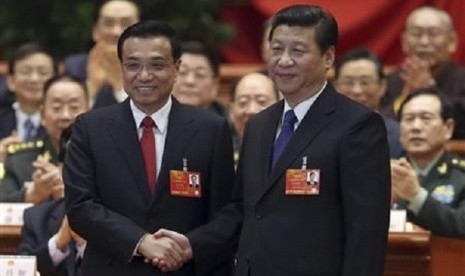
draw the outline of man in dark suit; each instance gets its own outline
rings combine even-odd
[[[161,271],[143,261],[156,258],[166,261],[172,269],[180,267],[184,252],[171,258],[171,254],[182,250],[168,238],[158,238],[151,234],[163,227],[185,233],[209,221],[217,211],[230,200],[234,173],[232,150],[229,127],[226,120],[208,112],[181,104],[171,97],[171,91],[181,62],[179,45],[172,28],[163,22],[155,21],[146,21],[128,27],[118,40],[118,54],[122,67],[124,86],[129,98],[122,103],[94,110],[78,118],[75,123],[64,166],[65,193],[67,214],[71,227],[87,241],[82,267],[83,275],[162,275]],[[208,271],[212,275],[227,275],[232,262],[233,249],[219,253],[216,257],[222,261]],[[175,275],[197,275],[192,264],[185,264]],[[192,190],[189,186],[189,174],[198,174],[198,188]]]
[[[337,91],[357,102],[374,111],[379,112],[381,99],[385,93],[386,81],[381,60],[373,53],[366,49],[355,49],[343,55],[338,61],[335,67],[335,84]],[[383,116],[387,131],[387,135],[390,151],[390,158],[398,158],[404,154],[404,150],[400,142],[400,132],[398,122],[391,118]]]
[[[41,126],[40,108],[43,98],[43,84],[57,72],[57,68],[53,58],[49,52],[38,44],[32,43],[27,43],[18,47],[9,63],[8,74],[7,78],[9,89],[11,89],[15,99],[14,103],[0,108],[0,151],[5,151],[9,144],[16,142],[29,141],[42,136],[46,133]],[[2,157],[0,153],[0,162],[2,162]]]
[[[271,54],[268,64],[269,72],[283,95],[284,99],[250,119],[246,127],[238,167],[236,189],[231,203],[220,212],[214,221],[187,234],[188,239],[171,231],[160,231],[156,236],[168,236],[177,241],[183,249],[192,246],[194,262],[198,269],[214,265],[216,260],[213,256],[222,250],[229,241],[239,236],[235,275],[318,275],[371,276],[382,275],[388,231],[390,196],[389,154],[384,123],[379,115],[337,93],[326,79],[326,74],[333,64],[338,34],[337,23],[329,13],[320,7],[307,5],[294,5],[279,11],[273,18],[270,40]],[[309,171],[319,171],[319,188],[307,185],[305,173]],[[154,260],[154,264],[162,265],[164,261]]]

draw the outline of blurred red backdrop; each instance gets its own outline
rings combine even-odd
[[[222,55],[225,62],[240,63],[261,63],[259,47],[261,39],[262,23],[280,9],[288,5],[305,3],[319,5],[330,11],[335,17],[339,24],[340,38],[336,54],[340,55],[348,50],[358,47],[366,47],[378,54],[387,65],[394,65],[400,63],[403,58],[400,45],[400,35],[403,29],[407,16],[413,9],[425,5],[431,5],[446,10],[451,16],[459,36],[459,48],[453,58],[461,64],[465,64],[465,46],[460,42],[460,38],[465,38],[465,0],[353,0],[349,1],[329,0],[250,0],[248,4],[227,7],[221,13],[221,18],[235,26],[237,33],[235,39],[222,49]]]

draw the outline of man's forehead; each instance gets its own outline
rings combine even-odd
[[[154,57],[158,56],[171,55],[171,44],[168,38],[163,36],[153,36],[149,37],[130,37],[124,41],[123,48],[123,56],[129,57],[130,56],[139,56],[143,54],[148,54]]]
[[[106,18],[112,18],[119,17],[117,18],[130,17],[138,17],[138,10],[136,6],[134,4],[127,1],[111,1],[107,3],[101,8],[99,16],[101,19]]]
[[[414,12],[408,19],[407,22],[407,27],[422,27],[426,28],[431,27],[446,27],[446,20],[443,15],[436,11],[432,10],[422,10]]]
[[[405,104],[404,109],[404,113],[415,112],[426,112],[430,113],[439,114],[440,110],[440,102],[439,98],[433,95],[420,95],[415,97]]]
[[[348,61],[343,64],[342,65],[340,69],[340,74],[341,76],[346,75],[353,75],[357,76],[364,75],[377,75],[377,70],[376,66],[374,62],[368,59],[358,59],[356,60],[352,60]]]

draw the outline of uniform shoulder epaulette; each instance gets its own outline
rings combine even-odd
[[[39,149],[44,147],[44,141],[42,140],[34,140],[36,141],[31,141],[19,143],[12,144],[8,146],[8,154],[15,154],[19,152],[27,151],[32,150]]]
[[[465,171],[465,159],[461,157],[454,157],[456,158],[452,158],[451,161],[452,166],[460,169],[464,171]]]

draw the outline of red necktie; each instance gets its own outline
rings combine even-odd
[[[144,161],[146,175],[150,190],[153,196],[155,187],[156,177],[156,151],[155,140],[153,130],[155,124],[151,117],[147,116],[143,120],[141,124],[143,130],[142,137],[140,141],[141,148]]]

